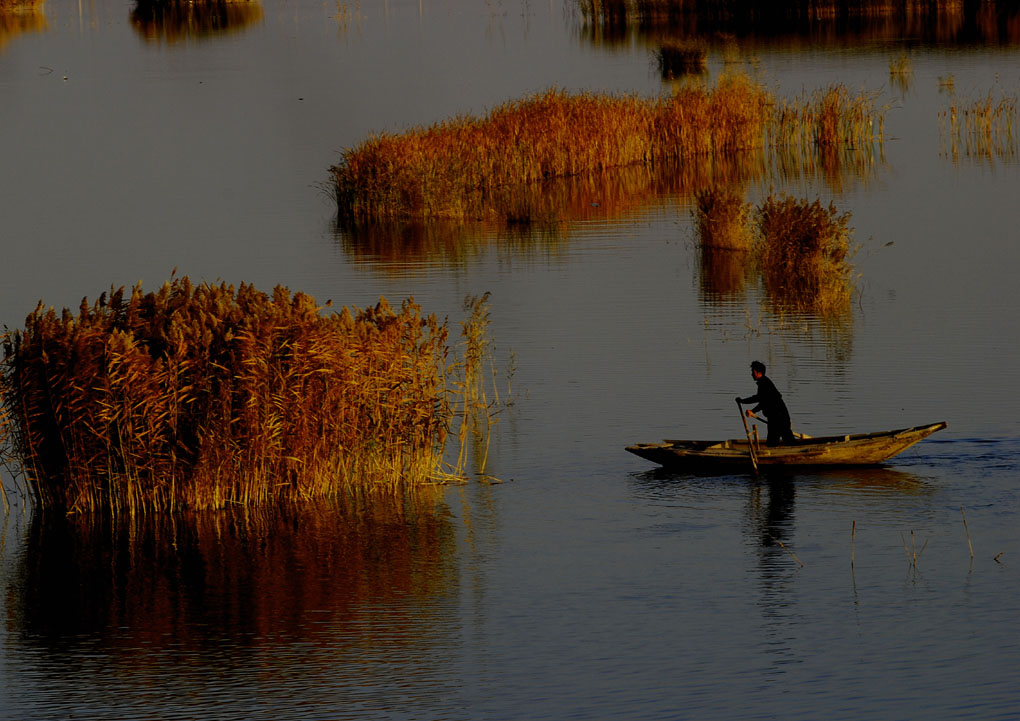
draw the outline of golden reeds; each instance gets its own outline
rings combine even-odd
[[[742,74],[722,77],[715,88],[683,87],[668,96],[646,99],[634,96],[550,91],[501,105],[484,118],[459,118],[425,128],[415,128],[401,134],[379,134],[344,152],[340,163],[330,168],[339,217],[344,222],[434,219],[528,221],[534,217],[530,208],[520,206],[521,189],[557,178],[588,175],[635,164],[685,163],[739,153],[762,153],[769,148],[787,148],[782,166],[831,165],[843,146],[870,147],[882,126],[870,96],[854,96],[840,87],[801,101],[779,102],[771,93]],[[834,160],[807,158],[820,148]]]
[[[808,311],[831,317],[848,313],[854,286],[853,269],[849,261],[855,250],[851,245],[852,230],[849,226],[850,213],[839,214],[833,203],[826,208],[817,200],[810,202],[786,196],[770,196],[756,209],[755,220],[757,231],[754,252],[768,296],[777,307],[800,311]]]
[[[270,297],[248,285],[192,284],[186,277],[166,283],[158,292],[112,290],[90,305],[83,299],[78,315],[39,307],[26,319],[24,330],[5,334],[2,391],[6,414],[2,430],[21,463],[28,485],[40,505],[70,512],[200,509],[333,495],[350,486],[426,482],[435,477],[458,395],[451,378],[447,327],[408,299],[396,310],[383,299],[374,307],[323,313],[311,297],[278,286]]]
[[[939,112],[940,143],[942,154],[956,162],[963,155],[968,158],[992,162],[996,159],[1012,159],[1018,155],[1018,137],[1015,131],[1018,108],[1016,96],[1004,96],[996,98],[991,91],[985,98],[974,101],[952,100],[947,108]]]
[[[752,238],[750,225],[751,207],[744,199],[743,195],[732,188],[717,186],[712,188],[702,190],[695,192],[695,208],[693,212],[697,236],[702,247],[735,250],[751,250]]]

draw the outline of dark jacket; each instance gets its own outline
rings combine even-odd
[[[755,395],[745,399],[741,399],[741,403],[747,404],[756,403],[756,407],[751,410],[756,413],[761,411],[771,423],[775,422],[780,426],[790,426],[789,413],[781,394],[770,379],[765,374],[756,380],[758,391]]]

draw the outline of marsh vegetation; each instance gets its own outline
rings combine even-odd
[[[473,299],[465,359],[449,345],[447,325],[408,299],[395,309],[383,299],[374,307],[327,312],[310,297],[278,286],[270,296],[248,285],[193,284],[185,277],[168,282],[158,291],[113,289],[90,305],[84,298],[77,314],[39,306],[26,319],[24,329],[5,334],[2,385],[4,412],[0,428],[7,454],[22,467],[24,489],[40,506],[70,513],[108,512],[114,515],[180,509],[208,509],[337,495],[358,486],[417,484],[461,478],[463,469],[444,465],[444,443],[462,404],[480,404],[476,366],[485,359],[485,298]]]
[[[527,223],[541,217],[541,210],[530,205],[538,185],[566,177],[584,177],[634,165],[709,165],[729,155],[750,154],[758,165],[774,166],[787,174],[817,168],[837,174],[842,163],[870,163],[881,140],[883,117],[869,93],[853,93],[838,85],[805,97],[784,101],[742,73],[721,77],[715,87],[684,85],[668,96],[645,98],[636,96],[550,91],[499,106],[483,118],[463,117],[397,134],[380,133],[345,151],[330,171],[340,224],[438,219]]]

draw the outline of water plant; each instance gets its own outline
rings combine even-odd
[[[751,250],[752,238],[750,225],[751,207],[744,199],[744,195],[730,187],[718,186],[701,190],[695,193],[695,208],[693,212],[697,236],[701,247],[734,250]]]
[[[355,486],[427,483],[439,477],[445,441],[465,383],[453,383],[462,364],[451,358],[447,326],[409,299],[395,309],[383,299],[373,307],[324,312],[310,296],[278,286],[270,296],[249,285],[193,284],[185,276],[168,282],[158,291],[112,289],[90,305],[84,298],[77,314],[39,306],[26,319],[24,329],[6,333],[0,389],[4,406],[0,436],[21,465],[29,492],[40,506],[70,513],[102,511],[132,514],[148,510],[202,509],[335,495]]]
[[[826,207],[818,200],[810,201],[783,195],[779,196],[770,195],[756,208],[755,219],[757,234],[753,251],[769,298],[781,309],[813,312],[825,317],[839,317],[848,313],[854,286],[853,268],[850,261],[855,250],[851,245],[852,229],[849,225],[850,213],[840,214],[832,202]]]
[[[657,98],[552,90],[501,105],[482,118],[463,117],[401,133],[375,135],[343,153],[340,162],[329,169],[341,223],[392,220],[410,221],[437,218],[526,222],[533,217],[529,208],[520,204],[521,189],[558,178],[589,175],[636,164],[682,163],[695,164],[734,153],[763,153],[770,148],[784,148],[783,166],[831,165],[840,161],[839,148],[870,148],[881,131],[881,119],[869,94],[853,95],[840,85],[805,99],[782,101],[743,74],[722,76],[714,88],[685,86]],[[811,157],[820,148],[826,154],[817,160]]]
[[[956,162],[962,154],[966,157],[991,162],[997,159],[1014,159],[1018,152],[1018,137],[1014,130],[1018,111],[1017,97],[1005,95],[997,97],[990,91],[986,97],[976,100],[953,99],[945,109],[938,113],[941,153]]]

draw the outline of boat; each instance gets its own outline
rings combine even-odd
[[[815,437],[802,436],[791,443],[769,447],[752,437],[719,441],[665,440],[659,443],[639,443],[625,448],[630,452],[668,468],[680,468],[756,469],[761,466],[784,467],[838,466],[879,465],[934,433],[947,427],[946,421],[932,424],[879,432]]]

